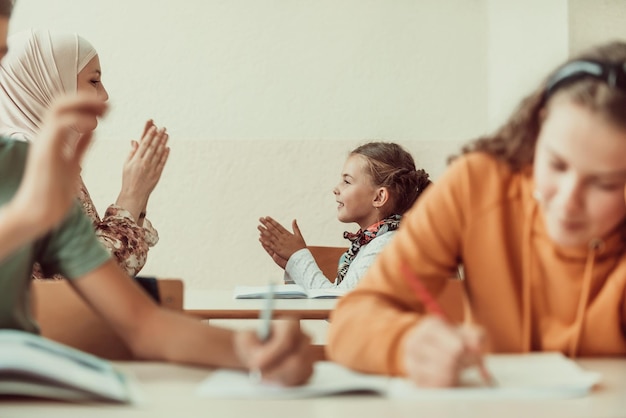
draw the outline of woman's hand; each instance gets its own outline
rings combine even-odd
[[[279,266],[284,269],[290,257],[297,251],[301,249],[306,248],[306,244],[295,219],[292,223],[293,233],[290,232],[279,223],[270,217],[263,217],[259,219],[261,225],[257,226],[260,233],[259,241],[266,251]]]
[[[145,211],[149,197],[159,180],[168,158],[170,149],[166,146],[169,138],[165,128],[158,129],[151,119],[145,123],[143,134],[140,142],[131,141],[131,150],[123,168],[122,188],[118,197],[116,204],[129,211],[138,222],[140,213]]]
[[[460,375],[463,369],[473,366],[482,367],[482,355],[485,343],[484,332],[479,328],[468,326],[453,326],[438,317],[427,316],[411,330],[405,341],[405,350],[404,355],[405,367],[408,378],[418,385],[426,387],[452,387],[458,385]]]
[[[314,360],[309,337],[301,331],[298,320],[274,320],[272,324],[271,334],[267,341],[261,342],[254,331],[239,331],[235,337],[235,350],[240,361],[251,370],[259,371],[264,381],[272,382],[287,386],[299,385],[305,383],[313,373],[313,366]]]

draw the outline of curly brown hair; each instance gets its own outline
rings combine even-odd
[[[396,214],[401,215],[409,209],[421,194],[431,183],[428,173],[422,169],[417,170],[412,155],[401,146],[395,143],[379,142],[371,142],[360,146],[353,150],[350,155],[358,154],[365,157],[373,183],[377,187],[386,187],[389,192],[391,205],[386,209],[389,213],[384,216]]]
[[[470,142],[462,148],[461,154],[473,152],[485,152],[509,164],[513,170],[518,171],[533,163],[536,144],[541,125],[543,111],[558,98],[566,98],[589,109],[594,112],[601,115],[608,121],[626,129],[626,95],[623,91],[609,87],[607,83],[595,78],[585,77],[561,86],[546,99],[546,85],[559,70],[569,63],[579,60],[588,60],[621,65],[626,62],[626,42],[613,41],[590,49],[571,59],[556,69],[547,77],[543,81],[537,89],[525,98],[521,102],[506,123],[493,134],[480,137]],[[458,156],[449,157],[449,162]]]

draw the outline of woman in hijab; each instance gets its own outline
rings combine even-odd
[[[0,68],[0,136],[11,137],[27,141],[35,140],[43,122],[42,118],[53,101],[61,95],[82,92],[93,94],[105,102],[109,98],[101,80],[102,71],[97,53],[91,44],[77,34],[64,34],[46,31],[30,30],[9,37],[9,51]],[[149,247],[155,246],[159,236],[145,216],[149,196],[158,182],[169,153],[167,145],[168,135],[164,128],[158,129],[150,119],[146,124],[140,141],[131,141],[131,150],[123,168],[122,187],[115,204],[110,205],[101,219],[98,214],[83,181],[79,180],[78,197],[86,214],[91,218],[99,240],[113,255],[121,267],[131,276],[135,276],[145,264]],[[95,117],[76,127],[77,136],[93,131],[98,124]],[[38,265],[33,272],[35,278],[47,278]]]

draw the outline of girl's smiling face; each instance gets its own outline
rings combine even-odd
[[[372,179],[368,171],[368,167],[366,158],[358,154],[353,154],[348,157],[344,165],[341,176],[341,180],[333,190],[338,206],[338,216],[339,221],[346,223],[354,222],[359,224],[362,229],[364,229],[380,220],[378,211],[375,203],[377,198],[378,188],[372,183]]]

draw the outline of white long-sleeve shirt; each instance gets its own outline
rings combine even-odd
[[[326,278],[316,263],[311,253],[308,249],[302,249],[294,253],[288,260],[285,270],[285,283],[295,283],[307,289],[333,288],[344,289],[353,289],[374,261],[377,255],[392,238],[395,234],[395,231],[389,231],[376,237],[366,245],[362,246],[352,262],[351,262],[347,272],[340,284],[336,285],[336,278]]]

